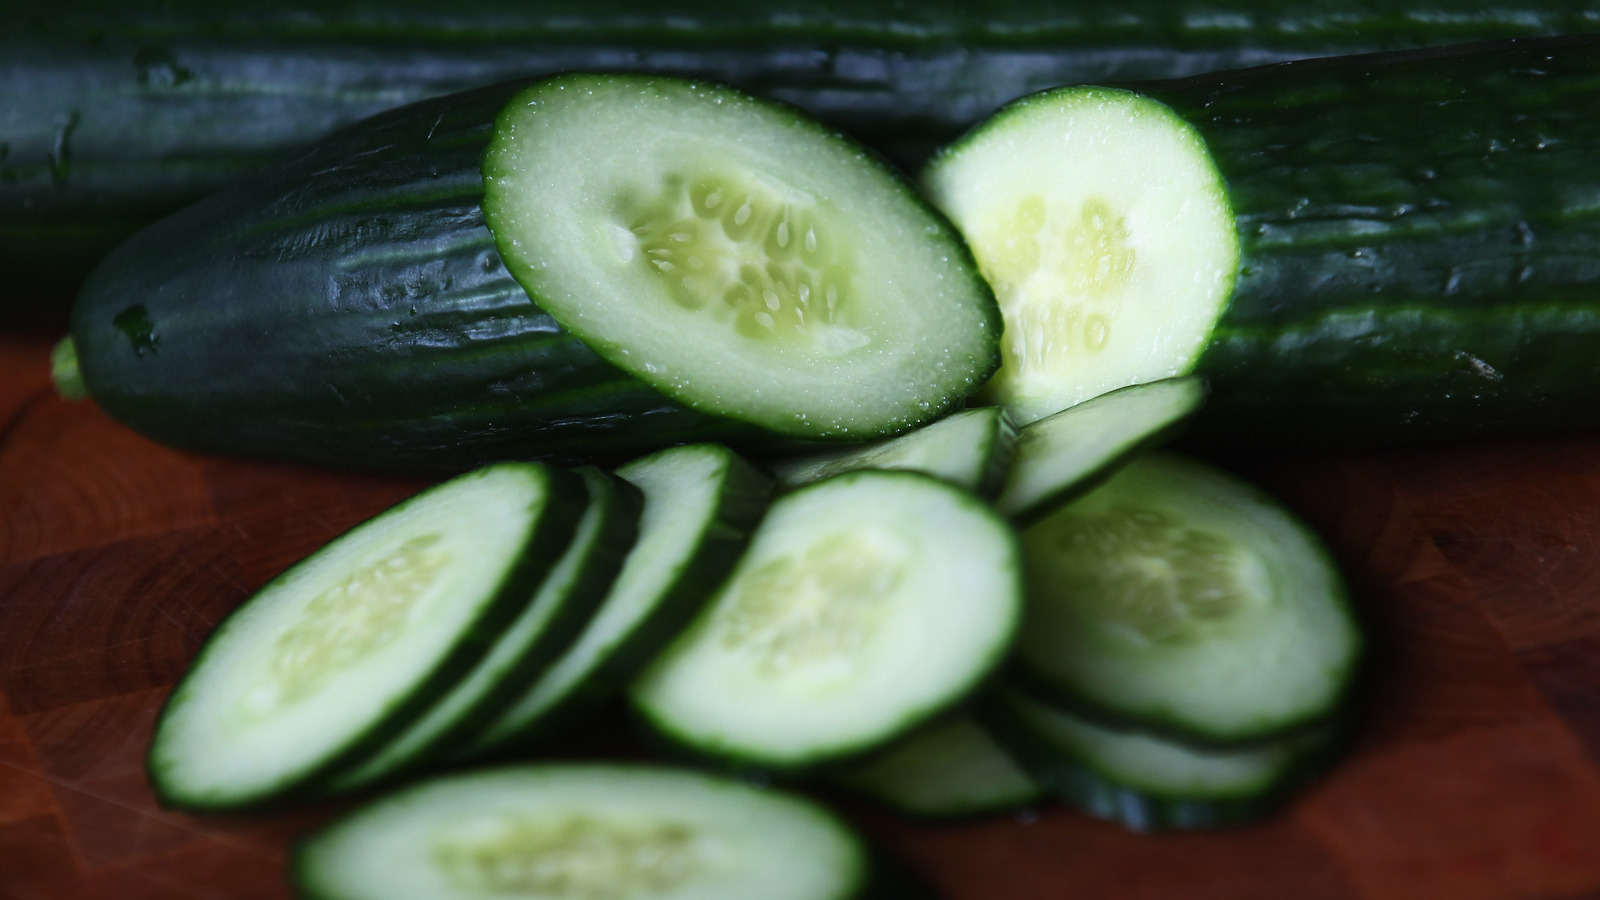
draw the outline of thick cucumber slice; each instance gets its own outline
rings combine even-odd
[[[400,774],[446,749],[454,739],[489,724],[508,702],[531,688],[532,684],[578,637],[608,592],[635,540],[643,499],[637,487],[591,466],[578,469],[588,490],[589,503],[565,553],[549,573],[526,609],[500,634],[493,647],[468,676],[419,719],[365,761],[332,779],[330,789],[341,794]]]
[[[985,496],[992,495],[1008,469],[1017,430],[998,407],[985,407],[961,411],[937,422],[901,436],[858,447],[845,447],[770,463],[781,487],[794,488],[844,472],[866,468],[911,470],[924,472]]]
[[[271,581],[220,625],[169,700],[158,725],[148,761],[151,780],[163,802],[189,808],[228,808],[266,802],[296,791],[332,766],[362,757],[421,713],[482,657],[496,633],[521,610],[567,545],[584,504],[583,484],[573,475],[538,464],[507,463],[469,473],[418,495],[352,530]]]
[[[1133,461],[1097,489],[1038,520],[1022,532],[1028,580],[1028,612],[1016,656],[1019,676],[1042,695],[1201,740],[1232,742],[1250,740],[1330,716],[1349,685],[1363,644],[1339,573],[1319,538],[1271,496],[1225,473],[1184,457],[1151,454]]]
[[[992,297],[957,235],[886,164],[798,111],[716,85],[637,75],[567,75],[540,82],[517,94],[499,115],[484,162],[486,219],[511,273],[540,306],[607,360],[686,405],[800,437],[870,438],[920,424],[959,404],[996,366],[1000,319]]]
[[[1167,439],[1202,406],[1205,393],[1203,382],[1192,375],[1120,388],[1026,426],[1020,431],[1006,482],[995,505],[1014,520],[1027,521],[1090,489],[1132,455]]]
[[[1197,747],[1139,732],[1112,728],[1004,688],[982,708],[983,720],[1038,781],[1082,812],[1142,831],[1176,828],[1208,828],[1240,823],[1261,817],[1281,803],[1288,791],[1308,779],[1333,752],[1335,725],[1241,748]]]
[[[656,900],[866,900],[873,873],[871,856],[859,838],[835,816],[810,801],[732,781],[684,771],[608,765],[553,765],[488,770],[428,782],[389,796],[342,819],[301,844],[294,857],[294,878],[303,895],[316,900],[473,900],[490,897]]]
[[[960,700],[996,666],[1008,648],[1020,616],[1020,561],[1013,531],[997,514],[971,494],[921,473],[863,470],[811,485],[777,499],[736,571],[696,623],[655,662],[631,689],[634,705],[659,733],[699,753],[760,767],[793,768],[851,755],[880,744]]]
[[[573,645],[491,723],[460,747],[457,756],[478,756],[496,750],[533,745],[562,731],[601,703],[617,694],[696,614],[734,566],[766,509],[772,486],[770,478],[723,445],[698,444],[662,450],[618,468],[617,474],[643,491],[644,501],[637,539],[602,606]]]
[[[938,156],[924,174],[927,192],[963,233],[999,300],[1005,323],[1001,367],[984,391],[984,400],[1003,406],[1024,425],[1115,388],[1190,372],[1232,292],[1241,252],[1224,184],[1198,131],[1158,101],[1116,88],[1072,87],[1036,94],[1013,103]]]
[[[832,777],[836,783],[876,799],[912,816],[932,818],[947,818],[998,812],[1027,806],[1044,796],[1041,787],[969,715],[945,717],[920,729],[865,760],[852,764]]]

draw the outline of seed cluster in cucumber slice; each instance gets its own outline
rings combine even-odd
[[[168,804],[194,808],[246,806],[293,794],[337,762],[350,759],[393,735],[445,691],[488,650],[488,636],[516,615],[566,546],[583,505],[583,489],[572,475],[538,464],[507,463],[481,470],[429,490],[352,530],[271,581],[216,630],[162,712],[149,757],[150,777],[159,796]]]
[[[1024,425],[1118,387],[1187,373],[1195,364],[1232,292],[1241,250],[1222,180],[1199,133],[1161,102],[1125,90],[1097,87],[1068,87],[1036,94],[1011,104],[935,158],[923,177],[930,196],[961,230],[998,297],[1005,322],[1000,369],[984,390],[983,400],[1003,406]]]
[[[966,492],[921,473],[867,470],[842,474],[783,496],[775,502],[736,571],[691,628],[648,669],[632,689],[633,704],[658,732],[702,754],[757,766],[798,769],[866,750],[959,701],[998,665],[1008,649],[1021,611],[1020,561],[1014,532],[992,509]]]
[[[874,874],[872,856],[855,832],[823,808],[797,797],[688,771],[612,765],[545,765],[486,770],[423,783],[358,810],[302,843],[294,857],[295,880],[304,895],[315,900],[443,900],[490,897],[625,898],[632,900],[868,900]]]
[[[1160,725],[1203,741],[1243,741],[1274,733],[1320,718],[1336,707],[1350,684],[1362,644],[1338,571],[1318,537],[1270,496],[1216,469],[1182,457],[1152,453],[1134,460],[1095,490],[1033,522],[1022,533],[1028,580],[1028,612],[1016,654],[1017,674],[1042,693],[1107,714]]]
[[[958,236],[897,174],[862,148],[793,109],[727,88],[663,77],[567,75],[540,82],[517,94],[500,113],[484,160],[486,220],[509,270],[535,301],[608,361],[686,405],[793,436],[867,439],[912,427],[960,404],[998,365],[999,309]]]

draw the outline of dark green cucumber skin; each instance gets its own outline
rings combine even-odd
[[[456,471],[501,458],[616,461],[667,444],[706,440],[760,441],[759,430],[687,409],[611,366],[558,326],[506,272],[483,218],[480,161],[496,113],[518,85],[504,85],[416,104],[369,119],[141,231],[95,268],[72,310],[72,337],[90,396],[110,415],[157,441],[187,449],[350,468],[421,472]]]
[[[1037,732],[1006,709],[1002,698],[991,695],[976,705],[974,713],[984,727],[1045,790],[1080,812],[1140,832],[1216,829],[1241,825],[1263,819],[1281,808],[1298,789],[1305,787],[1330,767],[1348,745],[1348,729],[1341,723],[1329,726],[1325,738],[1309,739],[1306,748],[1271,779],[1249,794],[1213,797],[1190,797],[1177,794],[1161,794],[1126,786]]]
[[[511,569],[480,616],[426,678],[420,679],[415,689],[393,700],[368,731],[352,739],[346,746],[289,783],[256,797],[219,799],[181,794],[172,789],[157,758],[161,745],[160,718],[146,757],[146,777],[159,803],[166,808],[208,812],[278,809],[322,799],[326,777],[371,754],[422,714],[485,655],[502,629],[515,618],[566,546],[587,501],[586,491],[579,476],[553,467],[544,467],[548,493],[544,511],[530,532],[526,551]],[[165,701],[161,717],[184,700],[188,683],[198,675],[209,648],[204,645]],[[249,598],[213,628],[213,636],[221,634],[235,615],[249,602]],[[299,562],[258,589],[258,593],[290,574]],[[388,513],[414,502],[420,494],[392,506]],[[355,531],[368,523],[363,522],[350,530]]]
[[[692,622],[734,568],[766,512],[775,488],[772,476],[737,454],[723,449],[727,462],[718,510],[706,523],[698,550],[650,613],[577,686],[538,717],[509,729],[491,742],[474,739],[463,742],[459,759],[512,758],[547,744],[568,733],[617,696]]]
[[[1236,291],[1197,367],[1213,388],[1193,434],[1201,442],[1371,445],[1584,430],[1600,427],[1600,294],[1600,48],[1600,36],[1574,36],[1295,63],[1133,87],[1168,104],[1201,132],[1226,183],[1243,250]]]
[[[0,261],[13,278],[75,284],[89,263],[135,228],[344,125],[405,103],[523,76],[573,70],[633,70],[711,78],[792,102],[908,164],[1012,98],[1058,84],[1171,77],[1297,58],[1510,37],[1600,30],[1600,12],[1565,0],[1526,0],[1501,7],[1468,0],[1318,0],[1215,0],[1201,9],[1183,0],[1045,0],[1037,3],[798,0],[776,3],[549,2],[414,0],[344,4],[323,0],[238,2],[65,0],[34,10],[21,3],[0,14]]]

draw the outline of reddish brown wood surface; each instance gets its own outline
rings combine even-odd
[[[1586,439],[1252,463],[1247,469],[1304,513],[1331,541],[1357,584],[1360,607],[1376,643],[1357,746],[1347,760],[1278,816],[1259,826],[1210,834],[1140,836],[1053,807],[1032,818],[933,827],[856,809],[861,822],[922,866],[957,900],[1088,898],[1452,898],[1600,898],[1600,439]],[[326,811],[234,818],[191,817],[160,810],[144,782],[140,763],[158,706],[212,625],[271,575],[349,526],[419,488],[419,482],[191,456],[156,446],[112,423],[89,403],[64,403],[47,390],[48,338],[0,336],[0,896],[8,900],[286,898],[282,864],[287,842],[325,817]]]

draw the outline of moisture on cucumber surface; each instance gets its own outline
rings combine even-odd
[[[305,895],[316,900],[450,900],[454,898],[525,897],[574,900],[868,900],[873,866],[860,838],[830,812],[797,797],[687,771],[637,766],[570,764],[491,769],[439,779],[411,787],[354,812],[300,844],[294,858],[294,881]]]
[[[268,583],[218,627],[167,702],[149,752],[149,774],[159,796],[170,805],[199,808],[225,808],[269,802],[294,794],[327,769],[379,745],[451,687],[488,650],[488,636],[518,613],[568,542],[583,505],[583,487],[570,474],[537,464],[509,463],[476,471],[429,490],[356,527]]]
[[[1020,562],[1013,532],[990,508],[966,492],[920,473],[866,470],[842,474],[776,499],[739,565],[694,624],[651,665],[631,688],[632,704],[660,734],[702,755],[760,766],[796,769],[849,756],[881,743],[958,702],[998,665],[1010,645],[1021,610]]]
[[[955,232],[882,162],[799,112],[727,88],[666,78],[576,75],[545,80],[517,94],[501,112],[484,159],[486,220],[509,269],[536,302],[609,362],[691,407],[800,437],[871,437],[917,425],[958,404],[994,370],[1000,321],[993,299]]]
[[[1328,717],[1349,688],[1362,645],[1342,578],[1319,538],[1271,496],[1219,470],[1176,455],[1150,454],[1134,460],[1098,488],[1036,520],[1022,532],[1029,604],[1015,659],[1017,674],[1029,687],[1072,706],[1209,741],[1246,741]]]

